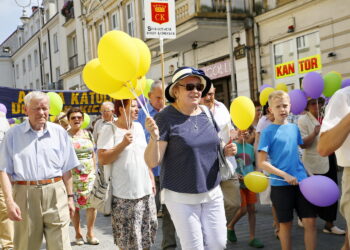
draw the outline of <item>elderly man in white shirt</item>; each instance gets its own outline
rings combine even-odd
[[[103,102],[100,109],[100,112],[102,116],[102,118],[96,121],[95,126],[94,124],[93,135],[94,140],[97,144],[98,137],[104,124],[108,122],[113,122],[111,121],[115,120],[114,115],[114,105],[112,102],[108,101],[107,102]]]
[[[236,132],[231,122],[231,118],[228,110],[225,105],[221,102],[215,100],[215,92],[216,90],[213,85],[212,85],[209,91],[206,96],[201,99],[201,104],[207,106],[212,113],[215,121],[220,129],[219,136],[226,144],[232,139],[235,139],[231,137],[236,136]],[[238,180],[228,180],[220,183],[224,197],[224,202],[226,218],[227,222],[230,222],[237,211],[240,207],[241,200],[240,199],[240,195],[239,184]],[[235,157],[229,157],[230,161],[235,169],[237,167]]]
[[[329,155],[335,151],[337,157],[338,165],[344,167],[342,182],[342,194],[340,204],[340,210],[347,222],[347,228],[350,228],[350,152],[350,86],[337,91],[334,95],[326,108],[325,117],[322,124],[320,132],[321,134],[317,149],[321,156],[325,156]],[[349,235],[348,233],[342,250],[349,250]]]
[[[14,221],[14,249],[21,249],[40,250],[44,236],[46,240],[47,249],[67,250],[71,249],[69,230],[70,216],[72,217],[75,211],[73,199],[71,170],[80,164],[67,133],[61,126],[47,121],[49,114],[49,98],[44,92],[34,91],[27,94],[24,98],[24,110],[28,116],[28,120],[9,129],[0,145],[0,180],[3,190],[9,218]]]

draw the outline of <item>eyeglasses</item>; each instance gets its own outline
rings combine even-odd
[[[72,120],[76,120],[74,119],[82,120],[83,117],[81,116],[73,116],[69,118]]]
[[[104,110],[99,113],[105,113],[112,112],[112,110]]]
[[[197,91],[203,91],[204,87],[204,85],[200,83],[189,83],[185,85],[177,84],[180,86],[185,87],[187,91],[192,91],[196,88]]]

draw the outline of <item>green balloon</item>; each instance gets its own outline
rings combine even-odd
[[[88,114],[84,113],[84,121],[82,122],[81,129],[84,129],[88,127],[90,123],[90,118]]]
[[[21,120],[17,118],[14,118],[15,122],[15,124],[20,124],[21,122]]]
[[[54,116],[59,115],[62,110],[63,106],[63,102],[61,98],[57,93],[53,92],[48,92],[47,94],[49,97],[49,103],[50,107],[49,114]]]
[[[149,96],[148,95],[150,91],[152,85],[154,81],[155,80],[150,79],[146,79],[146,85],[143,91],[143,95],[148,99],[149,99]]]
[[[333,72],[328,72],[324,77],[324,88],[323,93],[325,97],[331,97],[337,90],[341,88],[342,81],[342,77],[338,74]]]

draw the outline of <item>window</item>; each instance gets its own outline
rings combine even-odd
[[[19,47],[23,46],[22,45],[22,37],[19,37]]]
[[[28,55],[28,71],[31,71],[32,69],[32,62],[31,55]]]
[[[38,65],[38,60],[39,62],[38,57],[38,51],[36,50],[34,50],[34,64],[36,68]]]
[[[57,34],[56,32],[53,36],[53,41],[54,51],[55,53],[59,50],[58,47],[58,43]]]
[[[47,9],[45,12],[46,23],[47,22],[48,22],[50,18],[49,10]]]
[[[23,74],[27,73],[26,72],[26,66],[25,59],[23,59],[22,62]]]
[[[127,33],[131,36],[135,36],[135,30],[134,25],[135,27],[134,12],[134,6],[133,2],[129,2],[126,6],[127,22]]]
[[[307,34],[296,38],[296,43],[297,47],[298,59],[303,58],[317,54],[320,54],[320,42],[319,35],[318,31],[313,33]]]
[[[30,27],[31,33],[31,37],[34,33],[34,28],[32,24]]]
[[[43,59],[47,59],[47,44],[45,41],[43,44]]]
[[[119,16],[118,12],[116,12],[112,14],[111,19],[111,23],[112,29],[117,30],[121,29],[120,28],[119,23]]]
[[[77,45],[76,35],[74,34],[67,37],[68,57],[68,62],[69,70],[71,70],[77,67],[78,65]]]
[[[274,52],[275,58],[274,56],[275,61],[275,65],[290,61],[291,61],[295,58],[293,58],[293,52],[292,54],[290,53],[292,48],[293,43],[289,42],[291,41],[289,39],[288,41],[282,42],[274,45]]]
[[[32,89],[33,89],[33,85],[32,81],[29,85],[29,88]]]
[[[99,25],[98,23],[97,36],[97,41],[99,41],[101,37],[102,37],[104,32],[103,31],[103,26],[101,22]]]
[[[39,90],[40,88],[40,86],[39,79],[36,79],[36,89]]]
[[[56,80],[57,82],[60,78],[60,67],[57,67],[56,70]]]
[[[19,79],[19,66],[20,65],[16,64],[15,69],[16,79]]]

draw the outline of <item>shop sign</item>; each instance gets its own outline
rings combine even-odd
[[[298,60],[298,73],[300,74],[304,74],[313,71],[320,70],[322,67],[320,53],[309,57],[305,57]],[[275,78],[278,79],[295,75],[295,65],[294,61],[290,61],[285,63],[279,64],[275,66]]]
[[[299,73],[301,74],[313,71],[320,70],[322,67],[320,54],[319,54],[312,56],[303,58],[298,60]]]
[[[210,79],[212,80],[228,76],[231,74],[231,64],[229,59],[227,60],[218,62],[201,68]]]
[[[246,56],[246,46],[244,45],[240,45],[234,48],[234,55],[236,60],[243,58]]]
[[[293,76],[295,73],[294,61],[290,61],[288,62],[276,65],[275,68],[275,78],[278,79],[286,77]]]

